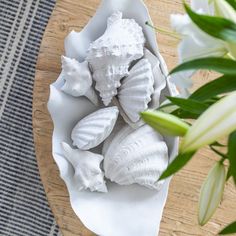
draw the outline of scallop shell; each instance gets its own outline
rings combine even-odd
[[[128,75],[128,69],[131,62],[142,57],[145,40],[141,27],[132,19],[122,19],[122,13],[118,11],[113,13],[107,20],[107,28],[104,34],[99,38],[91,44],[88,50],[87,60],[91,67],[93,74],[93,79],[97,82],[95,87],[99,92],[103,102],[106,106],[110,103],[112,99],[117,93],[117,89],[120,85],[120,81],[124,76]]]
[[[106,147],[103,151],[105,176],[112,181],[122,185],[128,185],[136,183],[152,189],[159,190],[163,183],[163,181],[156,182],[160,176],[167,167],[168,163],[168,149],[166,144],[163,140],[163,137],[150,127],[145,125],[135,130],[127,125],[123,128],[122,128],[112,140],[107,139],[105,143],[110,141],[109,145],[103,145]]]
[[[148,108],[148,104],[151,100],[151,96],[154,91],[154,80],[151,65],[147,59],[142,59],[136,63],[130,71],[130,75],[123,79],[121,86],[118,91],[118,97],[119,103],[125,113],[132,122],[136,122],[140,120],[140,115],[138,114]]]
[[[93,153],[89,151],[83,151],[78,149],[74,149],[70,147],[67,143],[63,142],[61,143],[62,147],[63,153],[65,157],[72,165],[75,171],[73,178],[74,178],[77,187],[79,191],[87,189],[91,189],[89,190],[92,191],[107,192],[107,188],[104,179],[104,174],[100,168],[100,164],[103,160],[103,156],[98,154]]]
[[[98,105],[99,104],[97,96],[93,88],[92,87],[92,77],[88,67],[88,62],[86,61],[79,63],[76,59],[72,59],[64,56],[61,57],[62,67],[62,75],[65,82],[61,89],[66,93],[73,96],[77,97],[81,96],[85,96],[96,105]]]
[[[85,117],[81,120],[77,124],[72,131],[71,137],[73,141],[73,145],[75,145],[82,150],[87,150],[97,146],[101,143],[109,136],[113,129],[115,125],[118,115],[119,112],[117,106],[112,106],[114,107],[109,107],[101,109],[98,110]]]

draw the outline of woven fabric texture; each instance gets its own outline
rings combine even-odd
[[[48,235],[56,236],[60,234],[46,199],[44,190],[41,183],[35,156],[33,140],[32,123],[32,101],[35,67],[41,41],[46,26],[54,6],[56,0],[0,0],[0,236],[44,236]]]

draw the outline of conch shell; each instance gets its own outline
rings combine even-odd
[[[73,145],[75,145],[82,150],[88,150],[99,145],[101,143],[109,136],[113,129],[115,125],[118,115],[119,112],[117,106],[112,106],[114,107],[109,107],[100,109],[83,118],[83,119],[79,121],[72,131],[71,137],[73,141]]]
[[[118,100],[121,107],[128,117],[132,122],[136,122],[140,120],[140,116],[139,113],[146,110],[148,108],[148,104],[151,100],[151,96],[154,91],[154,80],[151,65],[147,59],[142,59],[134,65],[130,71],[128,76],[122,80],[122,84],[118,91]]]
[[[109,145],[104,145],[103,153],[104,157],[104,166],[105,176],[112,181],[122,185],[139,184],[149,188],[159,190],[164,181],[156,182],[160,176],[167,167],[168,163],[168,148],[161,135],[159,134],[149,126],[145,125],[135,130],[130,127],[129,125],[124,126],[110,142],[109,137],[105,142],[109,142]]]
[[[145,39],[141,27],[136,23],[134,19],[122,19],[122,12],[117,11],[110,16],[107,21],[107,28],[104,34],[90,45],[88,52],[87,59],[86,59],[91,67],[93,74],[93,79],[97,82],[95,87],[99,92],[103,102],[106,106],[110,103],[112,99],[117,93],[117,89],[120,85],[120,80],[125,76],[129,75],[128,69],[131,62],[140,58],[143,56],[143,50]]]
[[[68,58],[68,57],[63,56],[61,57],[62,65],[62,75],[65,81],[65,82],[61,89],[66,93],[73,96],[77,97],[82,96],[86,96],[90,101],[96,105],[100,104],[99,103],[98,98],[93,88],[92,87],[92,78],[91,74],[89,70],[88,63],[87,61],[80,63],[75,59]]]
[[[63,142],[61,143],[62,147],[63,153],[65,157],[72,165],[75,171],[74,175],[74,179],[77,187],[79,191],[89,189],[92,191],[107,192],[107,189],[104,178],[104,174],[100,168],[100,164],[103,160],[103,156],[98,154],[93,153],[89,151],[83,151],[78,149],[74,149],[70,147],[67,143]]]

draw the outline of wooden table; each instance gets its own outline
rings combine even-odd
[[[57,77],[60,71],[60,55],[64,53],[63,42],[66,35],[72,30],[80,31],[88,21],[94,14],[100,0],[58,0],[46,30],[43,38],[36,69],[33,106],[33,126],[37,160],[41,177],[50,206],[64,236],[88,236],[95,235],[85,228],[76,216],[71,208],[67,191],[65,185],[59,176],[59,172],[51,154],[51,139],[53,126],[46,106],[49,93],[49,84],[53,82]],[[213,163],[215,156],[210,150],[204,149],[198,153],[192,161],[181,171],[174,177],[171,183],[167,203],[165,207],[160,229],[160,236],[170,235],[175,236],[203,235],[206,236],[216,235],[219,230],[227,224],[236,219],[236,191],[231,180],[227,185],[224,194],[223,201],[216,213],[209,223],[203,227],[198,226],[197,221],[197,209],[198,197],[201,184]],[[154,23],[158,26],[170,30],[169,23],[169,15],[172,13],[183,12],[182,4],[182,0],[145,0]],[[162,35],[158,35],[158,41],[160,50],[166,61],[169,68],[173,68],[177,62],[176,46],[178,42],[174,39],[168,36]],[[212,75],[207,72],[200,72],[196,81],[196,88],[204,82],[212,79]]]

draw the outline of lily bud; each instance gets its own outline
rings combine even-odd
[[[195,122],[189,129],[184,138],[180,147],[181,153],[195,151],[200,148],[204,146],[212,143],[222,137],[229,134],[236,129],[236,92],[234,92],[224,98],[223,98],[206,110]]]
[[[214,0],[215,15],[221,17],[228,19],[234,22],[235,24],[236,22],[236,12],[227,1],[223,0]]]
[[[225,173],[225,169],[224,165],[218,162],[214,166],[209,173],[201,188],[199,204],[198,221],[201,226],[207,223],[208,221],[214,213],[218,206],[222,198],[225,182],[226,177]]]
[[[148,110],[141,113],[141,117],[146,123],[159,132],[164,135],[177,136],[184,136],[188,130],[190,126],[188,124],[177,117],[173,115],[158,111]]]

